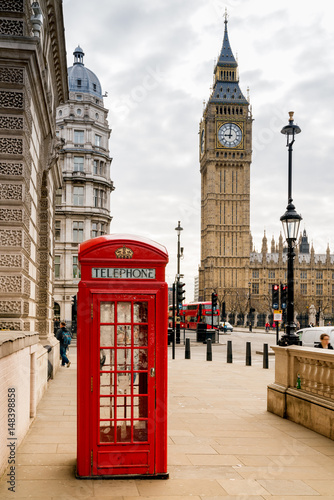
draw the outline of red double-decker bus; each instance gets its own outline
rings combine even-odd
[[[212,326],[212,306],[211,302],[193,302],[195,303],[183,304],[181,310],[180,309],[181,328],[185,328],[192,329],[196,330],[198,323],[206,323],[209,330]],[[219,324],[220,313],[219,309],[215,309],[213,313],[213,325],[217,328]]]

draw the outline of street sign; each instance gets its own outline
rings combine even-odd
[[[274,321],[282,321],[282,310],[274,310]]]

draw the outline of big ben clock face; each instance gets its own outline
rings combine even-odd
[[[218,139],[221,145],[228,148],[233,148],[238,147],[242,140],[242,130],[237,124],[233,123],[225,123],[218,129]]]

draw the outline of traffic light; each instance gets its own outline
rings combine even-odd
[[[279,305],[279,285],[277,284],[273,284],[272,287],[272,308],[274,309],[278,309]]]
[[[222,321],[225,321],[226,317],[226,310],[225,301],[223,302],[222,303],[221,317]]]
[[[214,291],[212,294],[212,310],[215,310],[217,307],[218,297],[216,293]]]
[[[183,288],[185,285],[185,283],[179,282],[177,282],[176,292],[177,298],[177,304],[183,303],[182,302],[185,298],[185,290],[183,290]]]
[[[287,285],[283,284],[281,284],[281,309],[286,309],[287,305]]]

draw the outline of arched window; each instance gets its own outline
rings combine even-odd
[[[56,302],[54,302],[54,319],[59,321],[60,319],[60,305]]]

